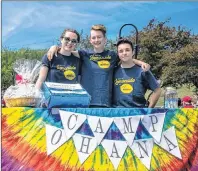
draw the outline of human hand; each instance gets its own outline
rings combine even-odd
[[[151,69],[149,68],[151,68],[149,64],[143,62],[141,66],[141,67],[143,70],[145,72],[149,70]]]
[[[53,46],[51,46],[47,53],[48,60],[51,61],[52,60],[54,55],[57,57],[57,53],[59,49],[59,47],[55,45]]]

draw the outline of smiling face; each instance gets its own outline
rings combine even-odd
[[[91,44],[93,45],[94,49],[104,49],[104,47],[106,43],[106,38],[102,32],[103,31],[97,30],[91,30],[90,41]]]
[[[127,62],[132,60],[133,52],[131,45],[127,43],[121,43],[123,44],[119,44],[117,50],[118,50],[118,54],[119,58],[122,62]]]
[[[67,31],[65,33],[61,38],[61,45],[62,43],[61,48],[65,51],[70,52],[74,50],[78,42],[77,38],[78,38],[77,34],[73,32]]]

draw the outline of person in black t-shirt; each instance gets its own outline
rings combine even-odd
[[[57,56],[52,59],[53,60],[48,60],[47,55],[47,54],[44,55],[42,59],[42,66],[40,72],[39,77],[36,83],[36,88],[40,89],[43,82],[46,81],[50,82],[67,83],[77,83],[78,81],[80,57],[73,55],[72,52],[75,48],[77,43],[80,41],[80,37],[79,33],[75,30],[71,29],[65,29],[62,34],[60,38],[61,46],[60,50]]]
[[[120,61],[121,59],[121,64],[116,68],[114,73],[113,90],[113,107],[115,107],[122,108],[120,107],[135,108],[133,107],[140,108],[147,107],[146,104],[145,94],[148,89],[152,90],[153,92],[149,100],[149,106],[147,106],[151,108],[154,107],[160,97],[161,91],[159,84],[153,75],[150,70],[145,72],[142,69],[142,68],[134,64],[133,59],[133,46],[131,41],[127,39],[122,39],[118,41],[117,46],[118,54]]]

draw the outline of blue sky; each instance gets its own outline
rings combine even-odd
[[[140,31],[145,26],[146,26],[151,19],[155,18],[159,21],[163,21],[166,19],[171,17],[170,26],[182,26],[191,29],[191,33],[198,34],[198,2],[189,2],[143,1],[99,1],[45,1],[2,1],[2,46],[11,48],[12,49],[18,49],[24,47],[35,49],[49,48],[51,45],[56,44],[62,31],[67,27],[76,29],[80,32],[82,29],[84,34],[89,34],[89,30],[91,25],[100,23],[105,25],[108,30],[108,38],[115,39],[118,35],[119,29],[123,24],[130,23],[135,24]],[[124,34],[128,34],[130,30],[126,29]]]

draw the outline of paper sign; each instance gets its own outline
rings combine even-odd
[[[115,169],[117,169],[117,167],[118,167],[121,160],[127,147],[127,143],[126,141],[122,141],[110,140],[104,139],[101,144],[102,144],[102,145],[107,153],[107,154],[109,157],[114,166]]]
[[[141,116],[132,116],[128,117],[119,117],[114,119],[114,123],[116,124],[120,131],[127,141],[129,146],[131,146],[133,142],[137,129],[137,127],[138,127]]]
[[[60,115],[64,129],[66,133],[67,138],[69,139],[77,130],[84,122],[86,119],[86,115],[84,114],[82,114],[71,112],[60,110],[59,111]]]
[[[141,161],[146,167],[148,169],[150,169],[150,164],[152,153],[153,145],[154,143],[152,138],[148,139],[144,139],[138,140],[134,140],[133,145],[131,147],[132,150]]]
[[[75,133],[73,137],[74,142],[79,158],[81,164],[85,163],[84,162],[90,155],[95,149],[97,146],[97,142],[96,138],[91,136],[79,134]]]
[[[46,124],[45,127],[46,125],[46,133],[47,149],[47,155],[51,154],[52,153],[63,144],[67,141],[67,140],[64,129],[61,129],[57,127]]]
[[[66,84],[51,82],[46,82],[44,83],[48,86],[46,87],[57,89],[73,90],[77,90],[77,89],[81,90],[82,88],[80,84]]]
[[[97,140],[97,143],[100,144],[100,143],[104,137],[109,128],[113,121],[113,119],[111,118],[106,117],[102,117],[88,116],[88,122],[91,129],[93,133]]]
[[[173,155],[181,159],[182,159],[182,158],[179,147],[178,143],[176,138],[175,129],[176,128],[172,127],[162,133],[162,138],[160,143],[159,143],[155,141],[156,145],[157,144],[164,149]]]
[[[157,113],[155,114],[145,115],[142,120],[142,123],[144,126],[148,131],[153,138],[158,142],[160,142],[163,126],[164,123],[165,113]]]

